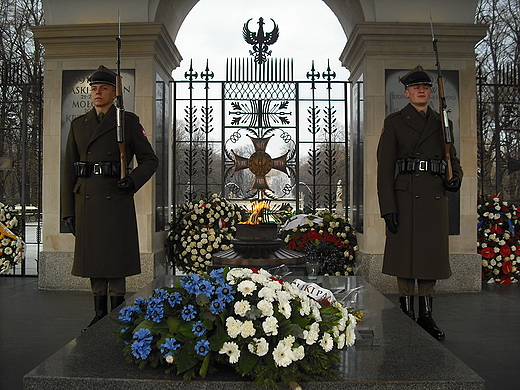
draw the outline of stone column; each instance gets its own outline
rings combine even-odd
[[[385,227],[379,211],[376,183],[376,151],[385,115],[385,69],[409,70],[420,64],[426,69],[435,69],[436,62],[433,50],[430,24],[424,23],[376,23],[369,22],[356,24],[340,59],[344,66],[351,70],[351,81],[363,80],[363,98],[364,148],[363,152],[364,186],[363,208],[364,212],[363,232],[358,234],[360,273],[370,283],[383,293],[397,293],[396,278],[381,274],[385,237]],[[481,284],[481,258],[476,253],[477,155],[476,89],[474,45],[485,36],[487,26],[471,24],[435,24],[435,31],[443,71],[456,70],[459,74],[460,130],[460,146],[458,153],[465,173],[460,194],[460,235],[450,236],[450,257],[453,275],[450,279],[438,281],[437,291],[479,291]]]
[[[74,237],[69,233],[60,233],[60,186],[61,126],[62,114],[61,110],[62,72],[66,70],[94,70],[101,64],[115,70],[116,62],[118,26],[114,24],[46,25],[33,28],[35,36],[45,47],[43,166],[43,251],[40,256],[39,273],[39,288],[44,289],[90,290],[88,279],[73,277],[70,273],[73,259]],[[156,80],[157,76],[167,83],[171,80],[171,71],[179,65],[181,57],[163,23],[152,22],[122,23],[121,32],[123,43],[120,68],[134,70],[135,74],[134,112],[138,115],[151,143],[155,148],[155,134]],[[155,175],[135,196],[139,232],[142,274],[128,278],[128,291],[134,291],[153,280],[155,273],[164,273],[164,244],[165,232],[155,232]],[[167,160],[160,164],[169,164]]]

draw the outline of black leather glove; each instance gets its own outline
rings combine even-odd
[[[135,186],[131,177],[129,176],[124,177],[124,178],[119,180],[117,184],[119,189],[124,192],[127,193],[135,191]]]
[[[72,217],[67,217],[63,218],[63,220],[65,224],[71,233],[75,236],[75,217],[71,216]]]
[[[390,232],[394,234],[397,233],[397,213],[390,213],[383,216],[384,219],[387,227]]]
[[[447,181],[448,180],[444,179],[444,186],[447,191],[452,192],[456,192],[460,189],[461,185],[461,181],[458,177],[454,175],[451,180]]]

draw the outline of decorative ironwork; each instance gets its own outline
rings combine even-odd
[[[518,109],[520,102],[520,70],[518,66],[510,65],[502,68],[490,75],[486,76],[480,67],[478,71],[477,86],[478,105],[477,109],[478,117],[478,167],[479,195],[483,197],[492,194],[501,194],[504,200],[516,203],[520,202],[520,114]]]
[[[292,60],[272,58],[260,65],[249,59],[227,59],[225,81],[217,81],[203,75],[214,76],[206,62],[206,70],[197,74],[191,65],[186,75],[187,81],[175,81],[175,116],[184,109],[184,120],[176,123],[177,133],[175,168],[178,173],[174,174],[175,203],[184,202],[179,195],[193,200],[217,192],[228,198],[247,200],[260,196],[264,199],[270,199],[278,205],[282,202],[294,208],[311,212],[320,209],[329,209],[344,214],[348,200],[348,132],[346,128],[348,113],[347,98],[350,82],[335,80],[336,75],[329,64],[324,72],[317,72],[313,62],[311,70],[307,73],[308,81],[292,81]]]
[[[253,45],[253,50],[250,50],[250,55],[254,56],[255,63],[262,64],[267,61],[267,56],[270,56],[272,51],[268,48],[278,40],[279,34],[279,28],[273,19],[271,19],[274,25],[273,31],[265,33],[263,28],[264,24],[264,20],[261,16],[258,21],[259,27],[258,32],[256,33],[250,31],[248,25],[252,18],[245,23],[243,27],[243,38],[248,44]]]

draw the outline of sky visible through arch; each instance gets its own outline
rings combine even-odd
[[[334,14],[322,0],[200,0],[189,13],[181,27],[175,42],[183,58],[180,66],[172,73],[175,80],[184,80],[184,74],[189,68],[190,59],[193,59],[193,68],[198,72],[204,70],[208,58],[210,68],[215,74],[214,80],[223,80],[225,76],[225,64],[227,58],[248,58],[252,46],[245,42],[242,36],[242,29],[245,22],[252,18],[248,28],[255,33],[258,29],[258,18],[263,17],[265,22],[264,29],[267,33],[274,27],[271,18],[279,25],[280,35],[278,41],[271,46],[272,58],[294,58],[294,80],[306,80],[306,74],[311,68],[311,61],[315,61],[315,69],[321,73],[327,69],[327,60],[330,60],[331,69],[337,73],[337,80],[348,80],[348,73],[338,59],[346,43],[346,37],[339,22]]]

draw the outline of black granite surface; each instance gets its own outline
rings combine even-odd
[[[483,379],[402,313],[399,309],[360,277],[319,277],[318,282],[334,291],[339,287],[345,286],[350,287],[362,286],[362,290],[352,305],[363,309],[366,318],[358,325],[356,345],[343,351],[338,377],[300,384],[304,390],[369,389],[484,389]],[[112,334],[118,327],[106,318],[75,339],[30,372],[24,378],[24,390],[69,389],[86,390],[94,389],[180,389],[209,389],[214,390],[225,389],[236,390],[257,388],[247,378],[243,378],[225,366],[219,373],[203,380],[184,382],[180,377],[165,374],[162,368],[139,370],[134,363],[127,363],[122,354],[122,345]],[[164,276],[156,280],[133,297],[129,298],[129,302],[140,296],[148,297],[156,287],[171,285],[172,276]]]

